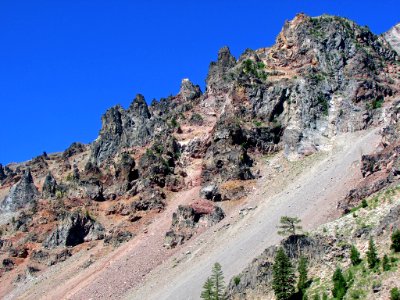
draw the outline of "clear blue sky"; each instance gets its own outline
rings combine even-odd
[[[187,77],[204,88],[204,82],[210,60],[215,60],[219,48],[227,44],[236,57],[246,49],[269,46],[273,43],[285,20],[293,18],[299,11],[314,16],[326,13],[348,17],[363,25],[367,25],[376,33],[382,33],[400,21],[400,0],[375,1],[331,0],[220,1],[216,0],[188,1],[100,1],[60,1],[28,1],[0,0],[0,163],[28,160],[44,151],[51,152],[63,150],[75,141],[88,143],[96,138],[101,125],[100,118],[106,109],[116,104],[127,107],[137,92],[144,94],[148,102],[155,98],[165,97],[178,92],[181,79]]]

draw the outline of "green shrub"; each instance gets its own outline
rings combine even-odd
[[[372,103],[372,108],[374,109],[381,108],[383,104],[384,100],[383,96],[379,96],[379,97],[373,100]]]
[[[392,288],[390,292],[390,299],[393,300],[400,300],[400,290],[396,287],[394,288]]]
[[[180,126],[175,117],[174,116],[171,120],[171,126],[174,128],[176,128]]]
[[[367,253],[367,258],[368,264],[370,269],[373,269],[379,264],[379,260],[377,250],[374,242],[372,238],[372,236],[369,241],[369,247]]]
[[[236,286],[239,285],[241,279],[240,276],[235,276],[234,279],[234,283]]]
[[[391,245],[391,249],[392,249],[396,252],[400,252],[400,230],[398,229],[396,230],[395,230],[391,236],[391,240],[392,244]]]
[[[391,268],[390,261],[387,255],[386,254],[383,256],[382,263],[382,267],[383,271],[389,271]]]
[[[362,208],[364,208],[368,207],[368,203],[367,203],[366,199],[363,199],[361,205]]]
[[[335,298],[339,300],[343,299],[347,292],[347,283],[340,268],[337,268],[332,277],[333,285],[332,293]]]
[[[361,260],[359,251],[357,249],[353,244],[351,247],[351,249],[350,258],[353,266],[355,266],[359,264],[360,264]]]

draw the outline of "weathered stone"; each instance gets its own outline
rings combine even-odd
[[[103,188],[103,187],[102,183],[98,180],[94,178],[92,178],[86,181],[81,181],[81,185],[85,188],[86,194],[89,199],[96,201],[104,201]]]
[[[62,219],[55,230],[53,230],[43,243],[43,246],[47,248],[54,248],[58,246],[74,246],[80,244],[84,242],[95,240],[99,240],[104,238],[104,230],[103,226],[99,223],[95,221],[87,215],[83,216],[79,213],[75,212],[73,213],[67,213]]]
[[[123,243],[128,241],[134,237],[135,235],[134,233],[127,231],[116,230],[106,236],[103,243],[112,245],[115,247],[116,247]]]
[[[25,207],[35,205],[37,201],[39,196],[39,192],[34,184],[30,169],[27,169],[19,182],[12,187],[7,197],[3,201],[0,206],[0,211],[7,212],[12,212]]]
[[[132,212],[141,211],[155,210],[159,211],[163,210],[166,204],[165,203],[166,196],[162,190],[158,189],[149,189],[144,191],[144,193],[139,196],[139,200],[132,203],[131,208],[132,208]]]
[[[124,110],[121,106],[116,106],[108,110],[102,117],[102,128],[98,138],[92,146],[92,149],[90,163],[91,163],[97,166],[107,159],[114,156],[118,151],[124,147],[143,146],[151,140],[153,131],[154,123],[150,120],[151,115],[146,102],[143,96],[138,94],[128,109]]]
[[[42,190],[42,197],[46,199],[55,197],[57,189],[57,183],[55,179],[50,172],[49,172],[45,179]]]
[[[166,234],[164,244],[167,248],[172,248],[180,244],[184,243],[184,241],[190,239],[196,232],[199,227],[209,227],[221,221],[226,216],[220,207],[214,205],[212,202],[204,200],[199,200],[188,206],[180,205],[177,211],[173,213],[172,220],[172,224],[170,230]]]
[[[190,100],[192,100],[201,96],[201,90],[199,86],[198,85],[194,85],[189,79],[183,79],[181,83],[180,91],[179,94],[185,101]]]
[[[85,151],[86,150],[86,146],[83,144],[78,142],[74,142],[64,151],[62,156],[65,158],[69,158],[76,155],[81,153]]]

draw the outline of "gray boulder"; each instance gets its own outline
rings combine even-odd
[[[198,227],[209,227],[214,225],[221,221],[225,216],[225,214],[221,208],[206,200],[199,200],[188,206],[180,205],[177,210],[177,211],[173,213],[172,220],[172,224],[170,230],[166,233],[165,238],[164,246],[168,248],[172,248],[178,245],[183,244],[185,240],[189,240],[197,231]]]

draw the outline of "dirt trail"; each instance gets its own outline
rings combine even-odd
[[[202,285],[209,274],[214,261],[221,263],[225,276],[228,280],[234,275],[240,272],[249,262],[266,248],[278,242],[280,238],[276,233],[276,229],[280,216],[285,215],[297,216],[302,219],[305,230],[309,230],[338,216],[336,209],[337,203],[361,177],[359,163],[362,154],[372,153],[380,141],[380,137],[377,133],[379,129],[375,129],[371,131],[348,134],[337,137],[334,149],[324,158],[305,170],[292,182],[282,188],[281,192],[275,193],[260,179],[256,190],[250,198],[250,203],[257,203],[258,207],[241,219],[234,216],[228,217],[215,228],[212,233],[208,232],[197,238],[202,242],[196,244],[189,254],[176,266],[172,259],[168,260],[149,274],[141,286],[132,290],[126,295],[126,299],[172,299],[177,300],[198,299],[200,294]]]

